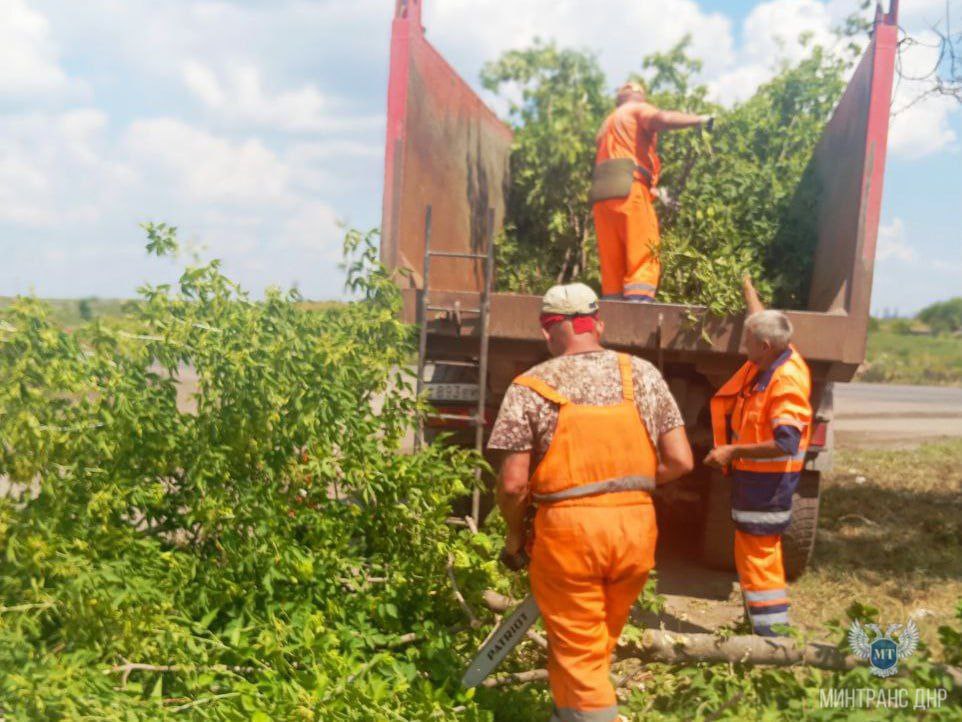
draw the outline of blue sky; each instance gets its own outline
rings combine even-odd
[[[256,293],[268,285],[298,285],[309,298],[335,298],[343,293],[339,264],[341,223],[367,228],[379,224],[388,41],[394,1],[220,0],[0,0],[0,295],[31,292],[51,297],[130,296],[142,282],[172,279],[175,265],[146,258],[139,221],[164,220],[179,226],[183,238],[204,255],[222,257],[228,272]],[[427,35],[468,81],[475,83],[481,64],[506,49],[526,44],[536,35],[596,51],[614,86],[650,51],[666,48],[691,33],[694,51],[705,60],[704,80],[725,103],[750,95],[781,57],[799,57],[794,41],[805,30],[830,44],[830,29],[857,5],[857,0],[774,0],[767,2],[704,0],[519,0],[424,0]],[[962,107],[935,98],[893,118],[873,307],[913,311],[934,300],[962,293],[962,237],[957,216],[962,197],[960,162]],[[902,25],[921,32],[943,12],[943,0],[903,0]],[[931,50],[919,47],[904,60],[917,71],[932,63]],[[907,83],[899,89],[896,106],[913,95]],[[961,18],[962,0],[952,0]]]

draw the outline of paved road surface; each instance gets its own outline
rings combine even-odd
[[[888,384],[835,384],[835,422],[836,442],[838,446],[871,446],[910,445],[943,437],[962,437],[962,388],[888,385]]]

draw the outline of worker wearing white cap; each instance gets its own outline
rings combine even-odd
[[[578,283],[550,288],[543,300],[540,319],[549,352],[554,357],[517,377],[505,395],[488,447],[507,452],[500,469],[497,500],[508,529],[505,547],[507,556],[529,552],[531,588],[543,616],[549,643],[549,680],[555,706],[551,722],[612,722],[619,717],[615,694],[609,678],[610,654],[653,565],[657,531],[650,492],[658,485],[692,470],[693,461],[681,414],[657,368],[642,359],[604,349],[601,340],[605,325],[598,318],[598,297],[588,286]],[[525,539],[524,518],[530,504],[537,504],[533,539]]]

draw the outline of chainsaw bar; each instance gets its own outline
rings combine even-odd
[[[524,637],[526,632],[540,618],[540,611],[533,595],[529,595],[511,614],[504,619],[491,636],[482,646],[462,678],[462,687],[473,688],[482,683]]]

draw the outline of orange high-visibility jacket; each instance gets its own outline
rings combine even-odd
[[[644,171],[636,172],[635,177],[649,187],[655,187],[659,179],[661,164],[657,151],[658,134],[649,128],[649,121],[658,111],[656,107],[646,102],[627,102],[615,109],[604,121],[597,137],[596,165],[608,160],[622,158],[632,158]]]
[[[811,382],[809,369],[797,350],[790,346],[768,369],[760,373],[757,364],[748,361],[720,388],[711,401],[711,414],[715,445],[762,443],[772,441],[779,426],[791,426],[802,432],[797,453],[770,459],[735,459],[732,465],[733,484],[732,501],[732,516],[737,528],[752,534],[780,534],[790,523],[792,498],[803,466],[811,430],[812,412],[810,402]]]

